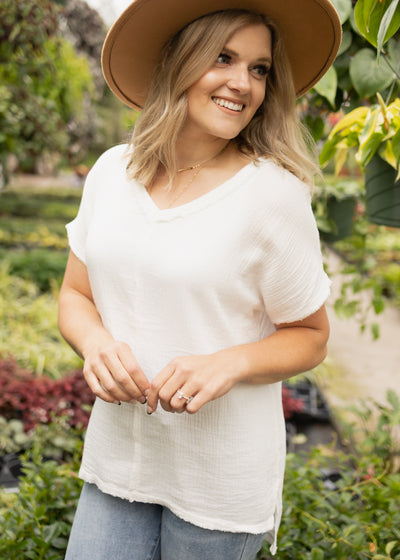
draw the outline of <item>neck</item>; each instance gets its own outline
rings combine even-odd
[[[190,142],[186,140],[179,140],[176,149],[176,159],[178,172],[195,168],[205,164],[217,157],[227,148],[229,141],[222,139],[218,139],[208,143]]]

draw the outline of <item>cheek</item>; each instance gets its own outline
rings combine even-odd
[[[262,104],[264,100],[265,96],[265,84],[260,85],[260,87],[256,89],[254,93],[253,100],[254,104],[253,109],[253,116]]]
[[[262,82],[262,83],[257,91],[257,95],[256,100],[257,109],[260,107],[264,100],[266,93],[266,86],[265,82]]]

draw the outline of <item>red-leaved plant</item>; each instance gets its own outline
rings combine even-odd
[[[8,419],[13,418],[19,418],[23,421],[26,432],[32,429],[38,424],[49,423],[56,417],[62,416],[67,418],[70,425],[74,427],[86,427],[89,419],[91,406],[95,398],[85,381],[80,369],[61,379],[54,380],[44,376],[34,377],[32,373],[19,367],[15,359],[9,358],[5,360],[0,358],[0,415]]]

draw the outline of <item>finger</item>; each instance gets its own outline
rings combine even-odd
[[[159,398],[159,394],[161,390],[164,385],[171,377],[174,373],[175,369],[173,363],[170,363],[158,373],[151,383],[147,399],[147,410],[150,415],[152,413],[156,410]],[[168,406],[168,405],[165,401],[165,405]]]
[[[109,376],[103,373],[104,379],[102,378],[102,382],[106,389],[113,393],[117,391],[120,396],[120,400],[129,401],[133,399],[136,400],[141,400],[145,403],[145,397],[130,375],[123,366],[117,355],[112,355],[106,354],[102,357],[104,361],[104,365],[109,373]]]
[[[150,387],[150,383],[146,376],[139,365],[130,348],[127,344],[122,344],[117,350],[117,354],[120,361],[122,365],[129,375],[134,381],[139,390],[142,395],[146,395],[146,394]]]
[[[185,384],[173,394],[170,400],[170,405],[173,410],[183,412],[187,407],[189,403],[191,403],[198,391],[194,388],[191,388],[191,384]]]
[[[121,386],[119,384],[113,376],[106,364],[102,362],[99,362],[92,365],[92,366],[89,370],[95,375],[99,382],[103,390],[110,394],[115,400],[128,402],[136,399]],[[136,394],[139,394],[138,390]]]
[[[193,414],[197,412],[208,402],[212,400],[205,396],[200,393],[196,393],[198,394],[194,395],[193,400],[186,405],[185,410],[188,413]]]
[[[120,404],[121,401],[118,399],[116,399],[102,387],[101,383],[97,377],[93,372],[89,371],[84,374],[85,379],[89,387],[94,395],[109,403]]]

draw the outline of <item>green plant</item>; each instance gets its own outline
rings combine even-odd
[[[67,252],[55,251],[41,248],[28,250],[20,249],[15,249],[7,252],[0,249],[0,258],[7,264],[10,275],[33,283],[41,293],[50,292],[57,293],[61,285],[67,261],[68,256]]]
[[[67,371],[71,371],[81,366],[81,361],[63,340],[59,332],[57,324],[57,292],[41,294],[35,284],[17,277],[10,274],[8,262],[1,262],[0,267],[0,323],[2,327],[0,331],[0,355],[4,358],[11,355],[17,356],[18,364],[33,371],[37,375],[44,373],[52,377],[59,378]]]
[[[54,220],[60,222],[64,225],[75,217],[82,194],[80,190],[72,189],[53,188],[47,189],[28,187],[21,187],[5,190],[0,193],[1,208],[0,215],[4,216],[24,218],[33,218],[39,221],[45,219],[50,228]]]
[[[25,433],[23,421],[13,418],[15,419],[8,420],[2,416],[0,416],[0,455],[15,453],[20,453],[29,447],[29,436]]]
[[[387,107],[378,92],[377,96],[379,103],[370,107],[358,107],[343,117],[335,126],[330,133],[324,145],[320,155],[320,162],[323,166],[334,157],[335,163],[335,171],[337,175],[348,158],[349,148],[357,148],[356,158],[361,167],[365,168],[371,160],[373,156],[377,153],[394,168],[399,170],[400,162],[400,99],[397,99]]]
[[[347,180],[348,179],[339,180],[338,179],[331,181],[327,180],[323,185],[317,185],[314,192],[313,201],[313,209],[319,231],[324,234],[334,235],[338,233],[338,226],[334,219],[335,217],[332,212],[332,207],[333,203],[340,203],[346,201],[352,201],[353,211],[362,193],[362,187],[359,181],[353,179]]]
[[[355,444],[355,453],[350,455],[332,447],[313,448],[308,455],[289,454],[287,461],[283,500],[283,516],[279,534],[278,551],[274,559],[290,560],[400,560],[400,511],[398,507],[398,497],[400,490],[400,476],[399,467],[394,460],[400,451],[394,435],[400,426],[400,400],[394,392],[388,392],[386,405],[380,405],[372,403],[353,408],[354,420],[346,428],[346,434]],[[261,560],[269,559],[269,546],[265,545],[257,558]]]
[[[0,493],[0,522],[2,529],[0,533],[0,557],[9,560],[60,560],[64,558],[68,538],[82,484],[76,474],[79,464],[83,439],[79,438],[76,442],[75,452],[70,462],[61,465],[54,461],[43,461],[42,452],[39,446],[35,445],[28,455],[23,459],[23,469],[24,475],[21,480],[18,494],[12,495]]]

